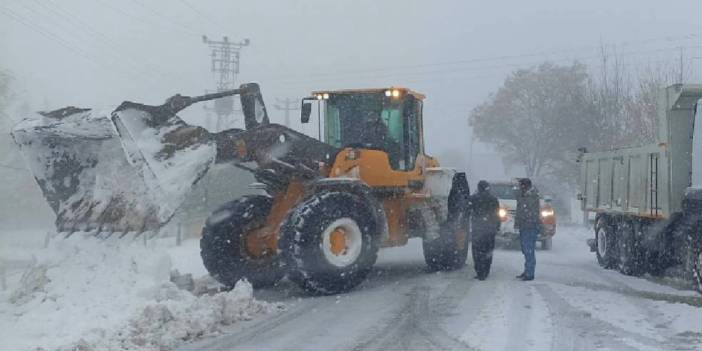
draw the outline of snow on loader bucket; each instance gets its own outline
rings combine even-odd
[[[101,233],[119,233],[123,236],[130,232],[157,231],[171,219],[193,185],[206,173],[217,157],[217,139],[230,139],[242,130],[231,130],[213,134],[200,127],[188,125],[175,114],[195,103],[239,94],[246,117],[246,129],[269,123],[258,85],[249,82],[238,89],[196,97],[175,95],[159,106],[150,106],[126,101],[111,113],[88,109],[68,107],[23,120],[13,130],[12,134],[45,197],[56,216],[56,228],[58,232],[72,233],[77,231]]]

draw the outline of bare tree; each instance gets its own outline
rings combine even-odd
[[[596,107],[597,113],[593,121],[597,126],[597,134],[589,148],[597,150],[605,150],[619,147],[636,146],[654,142],[656,138],[657,115],[656,108],[657,98],[661,89],[671,84],[678,83],[680,79],[684,80],[691,75],[691,68],[677,65],[673,62],[667,62],[650,65],[644,69],[636,71],[629,69],[620,59],[615,48],[609,48],[602,46],[600,51],[601,59],[599,70],[592,75],[597,78],[590,80],[590,92],[593,103]]]
[[[590,98],[597,111],[592,121],[595,127],[590,144],[590,149],[603,150],[610,149],[622,144],[629,127],[628,122],[625,118],[627,107],[631,105],[631,80],[629,74],[617,53],[616,48],[610,48],[601,44],[599,73],[592,75],[589,84]]]
[[[504,153],[509,163],[523,165],[528,176],[538,178],[549,174],[560,173],[563,166],[570,163],[569,150],[576,150],[579,146],[587,144],[588,138],[587,128],[593,111],[588,95],[587,84],[588,78],[585,66],[578,63],[568,66],[560,66],[545,62],[536,68],[518,70],[507,78],[503,86],[483,104],[475,108],[470,115],[470,122],[478,139],[482,141],[495,144],[500,151]]]

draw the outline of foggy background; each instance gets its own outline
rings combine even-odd
[[[406,86],[427,94],[423,114],[427,152],[439,157],[443,165],[467,169],[471,179],[507,179],[524,173],[520,168],[505,169],[500,156],[488,145],[472,141],[468,118],[470,111],[497,89],[512,70],[534,66],[547,60],[561,65],[579,61],[596,71],[602,45],[615,48],[623,64],[634,70],[652,65],[684,66],[690,82],[702,82],[702,2],[696,0],[670,2],[652,1],[590,1],[566,2],[554,0],[473,2],[463,1],[250,1],[36,0],[18,1],[0,0],[0,68],[13,76],[10,121],[3,124],[1,163],[12,168],[0,168],[2,178],[17,177],[24,165],[10,154],[7,126],[32,110],[50,110],[68,105],[113,108],[125,99],[157,105],[174,93],[197,95],[216,88],[210,68],[210,49],[202,41],[202,34],[219,41],[225,34],[232,42],[250,38],[250,44],[241,50],[239,82],[259,82],[273,122],[283,123],[283,112],[273,107],[277,99],[299,99],[314,90],[395,86]],[[0,200],[5,208],[0,223],[15,217],[7,212],[17,194],[36,199],[40,193],[31,180],[22,187],[1,187]],[[208,126],[207,111],[196,105],[187,113],[190,121]],[[316,136],[316,124],[300,125],[297,111],[292,111],[292,127]],[[41,199],[22,203],[44,218],[50,212]]]

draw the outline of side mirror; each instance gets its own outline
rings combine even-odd
[[[301,108],[301,123],[305,124],[309,122],[312,109],[312,103],[310,102],[303,101]]]

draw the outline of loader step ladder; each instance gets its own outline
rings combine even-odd
[[[655,216],[659,216],[658,195],[658,176],[657,176],[659,156],[657,153],[651,153],[650,156],[650,194],[649,198],[650,206],[650,215]]]

